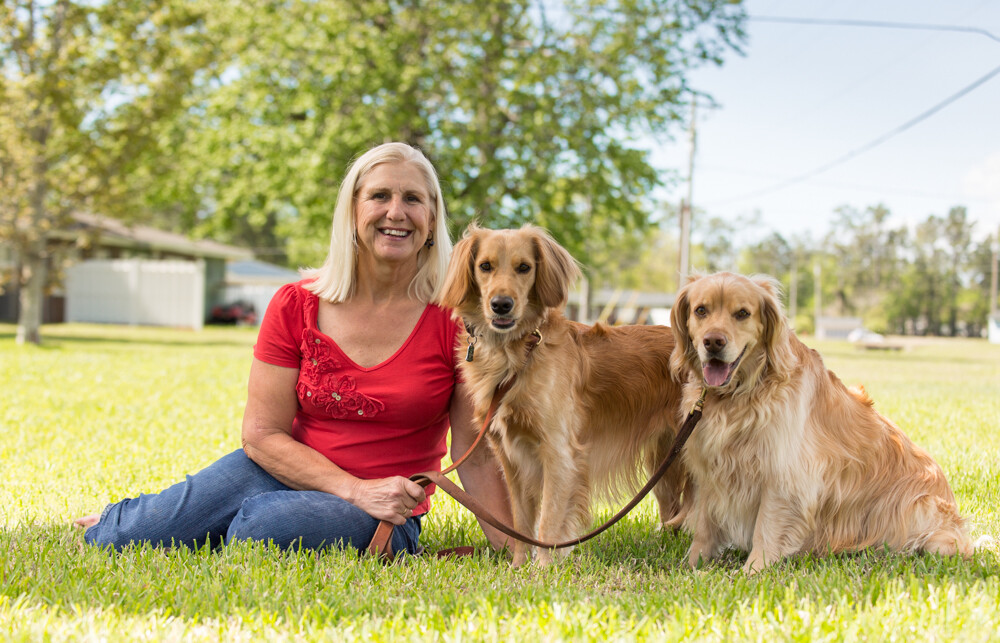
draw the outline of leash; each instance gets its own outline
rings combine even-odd
[[[702,416],[707,389],[703,387],[699,398],[693,406],[675,439],[668,454],[640,491],[617,513],[605,523],[580,537],[558,543],[543,542],[516,531],[492,515],[473,497],[445,476],[446,471],[438,472],[432,471],[414,475],[410,478],[424,486],[433,482],[450,495],[478,518],[510,537],[535,546],[547,549],[559,549],[583,543],[595,537],[608,529],[626,515],[647,496],[674,462]],[[369,552],[387,558],[392,558],[391,550],[373,550],[370,545]],[[455,554],[471,553],[470,548],[456,548]],[[488,424],[492,417],[491,413],[484,424]],[[438,554],[453,553],[447,550]],[[384,523],[390,526],[390,537],[392,524]],[[495,412],[495,408],[491,406],[491,411]]]
[[[489,427],[502,399],[515,383],[517,376],[515,372],[508,380],[499,384],[495,390],[482,425],[473,443],[462,456],[441,472],[426,472],[409,477],[425,488],[434,481],[426,474],[431,473],[442,477],[455,470],[469,458],[481,442]],[[383,519],[377,527],[372,539],[367,548],[368,553],[372,554],[384,559],[391,559],[395,556],[392,548],[391,539],[394,528],[394,524]],[[527,336],[525,348],[529,356],[542,340],[542,334],[536,329]],[[470,336],[470,344],[467,361],[472,361],[474,343],[471,338],[475,337],[470,326],[466,323],[466,328]]]

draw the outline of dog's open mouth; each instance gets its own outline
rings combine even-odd
[[[731,362],[727,362],[717,359],[711,359],[707,362],[703,364],[703,375],[705,383],[709,386],[716,387],[724,386],[729,382],[736,370],[745,352],[745,348],[736,359]]]
[[[495,317],[490,322],[493,327],[498,330],[508,330],[514,327],[516,320],[511,318],[505,317]]]

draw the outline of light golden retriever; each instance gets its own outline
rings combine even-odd
[[[823,363],[818,353],[802,344],[789,329],[778,299],[778,287],[772,279],[720,273],[690,279],[678,294],[670,317],[677,347],[671,359],[672,367],[684,380],[684,401],[693,402],[705,386],[708,392],[703,417],[686,446],[684,458],[695,486],[694,505],[687,520],[694,533],[687,560],[693,567],[718,555],[724,547],[733,546],[750,552],[743,570],[752,573],[794,553],[809,552],[820,555],[881,545],[897,550],[969,555],[974,549],[943,471],[925,451],[913,444],[895,424],[874,410],[872,400],[861,390],[848,389]]]
[[[565,319],[562,311],[579,270],[571,255],[539,227],[494,231],[471,225],[454,250],[440,303],[451,308],[464,320],[474,347],[473,361],[461,361],[462,374],[473,394],[478,421],[482,422],[498,384],[517,378],[500,405],[487,436],[504,470],[511,498],[515,529],[545,542],[560,543],[582,535],[591,524],[590,503],[595,497],[617,498],[637,481],[641,461],[652,472],[669,449],[676,431],[680,385],[671,378],[669,360],[674,340],[668,327],[586,325]],[[676,526],[683,518],[682,491],[686,478],[677,461],[654,490],[663,525]],[[513,565],[518,566],[530,560],[532,548],[518,541],[513,548]],[[568,553],[569,548],[537,551],[537,563],[544,565]],[[526,347],[536,329],[543,339],[530,353]]]

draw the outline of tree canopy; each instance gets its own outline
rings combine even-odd
[[[605,245],[644,231],[656,213],[651,191],[664,180],[650,165],[647,150],[681,118],[691,90],[685,78],[698,65],[721,62],[724,53],[740,43],[743,10],[739,3],[716,0],[636,0],[631,2],[475,0],[427,3],[416,0],[291,0],[246,6],[227,26],[227,43],[236,60],[215,82],[201,86],[179,118],[162,124],[155,174],[161,177],[150,203],[167,224],[254,248],[259,255],[294,265],[310,265],[322,260],[338,184],[354,156],[385,140],[402,140],[421,147],[439,170],[455,234],[473,219],[490,226],[510,226],[529,221],[544,225],[584,263],[600,259]]]
[[[215,57],[204,13],[195,4],[181,0],[108,0],[101,2],[2,0],[0,4],[0,205],[0,238],[14,250],[21,297],[18,341],[38,342],[42,297],[52,259],[46,237],[50,230],[62,228],[74,210],[89,210],[122,217],[140,198],[127,178],[136,170],[143,151],[153,143],[154,126],[183,106],[183,98],[201,70],[211,66]]]

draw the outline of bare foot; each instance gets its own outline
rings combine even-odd
[[[92,514],[75,519],[73,522],[76,526],[84,528],[88,528],[98,523],[100,519],[100,514]]]

